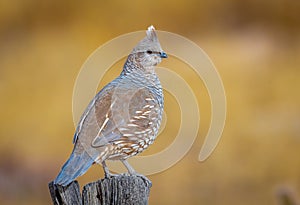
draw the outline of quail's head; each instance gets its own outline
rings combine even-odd
[[[151,68],[155,66],[161,62],[162,58],[167,58],[167,55],[162,49],[156,34],[155,32],[155,28],[151,25],[146,32],[146,37],[140,41],[136,47],[132,50],[131,54],[133,57],[134,61],[142,67],[145,68]]]

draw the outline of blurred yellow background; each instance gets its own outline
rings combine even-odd
[[[0,103],[1,107],[0,130],[0,204],[51,204],[47,184],[55,178],[71,151],[74,128],[72,117],[72,94],[75,81],[81,66],[89,55],[98,47],[113,38],[125,33],[146,29],[151,23],[158,29],[180,34],[195,42],[207,52],[217,68],[223,80],[227,97],[227,118],[223,136],[217,148],[211,157],[203,163],[196,161],[210,122],[210,102],[203,82],[184,64],[171,57],[161,64],[177,72],[191,84],[200,105],[201,118],[200,131],[195,143],[184,159],[165,172],[149,176],[153,183],[150,196],[150,204],[184,204],[227,205],[279,204],[279,193],[288,192],[294,197],[300,192],[300,68],[300,1],[289,0],[267,1],[252,0],[240,1],[235,0],[215,1],[178,0],[126,1],[35,1],[14,1],[0,0]],[[155,153],[171,143],[177,132],[179,121],[168,116],[166,130],[149,149],[145,154]],[[78,179],[82,186],[103,176],[102,168],[94,165],[87,174]],[[172,96],[166,93],[166,111],[173,114],[175,119],[179,117],[179,108]],[[124,62],[121,61],[114,66],[100,84],[98,89],[117,76]]]

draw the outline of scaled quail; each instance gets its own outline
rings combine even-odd
[[[54,183],[66,186],[79,176],[83,175],[89,168],[92,164],[97,163],[102,164],[106,178],[110,176],[109,170],[105,163],[106,160],[120,160],[125,166],[130,174],[136,174],[134,170],[129,164],[126,159],[140,153],[153,143],[158,133],[162,118],[164,102],[162,88],[158,77],[155,72],[155,66],[161,62],[162,58],[167,58],[167,54],[163,52],[153,26],[150,26],[146,32],[146,37],[138,43],[129,55],[119,76],[103,88],[94,98],[89,104],[80,119],[73,139],[74,147],[73,151],[69,159],[63,166]]]

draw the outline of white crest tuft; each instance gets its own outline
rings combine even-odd
[[[149,39],[154,41],[157,40],[157,35],[156,37],[155,29],[153,25],[152,25],[150,26],[149,26],[146,32],[147,36]]]
[[[155,29],[153,25],[150,25],[147,30],[149,31],[147,32],[151,32],[156,30]]]

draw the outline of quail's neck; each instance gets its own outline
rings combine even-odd
[[[132,78],[132,80],[140,82],[142,84],[152,84],[152,85],[156,84],[160,84],[158,77],[155,71],[155,67],[147,68],[129,67],[124,67],[122,73],[120,74],[127,77],[125,78]]]
[[[131,77],[142,82],[142,83],[146,83],[155,84],[159,83],[158,77],[157,76],[155,72],[155,66],[148,67],[144,67],[139,63],[136,62],[130,58],[129,57],[124,65],[121,75],[126,76],[129,78]]]

